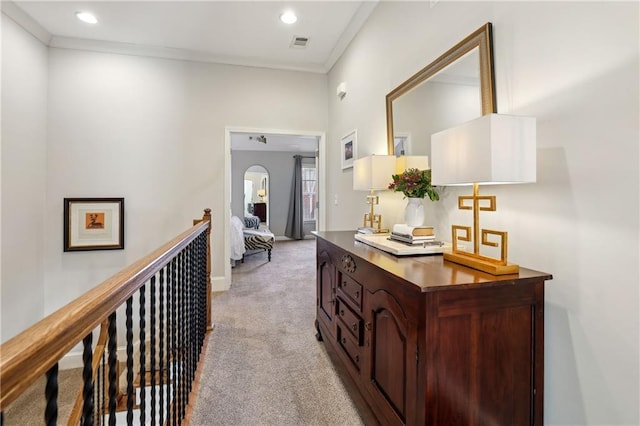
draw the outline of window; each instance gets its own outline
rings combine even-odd
[[[317,171],[314,165],[305,166],[303,163],[302,172],[302,181],[303,203],[303,221],[316,221],[317,190]]]

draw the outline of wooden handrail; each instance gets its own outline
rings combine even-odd
[[[206,209],[203,220],[156,250],[104,281],[100,284],[11,339],[0,346],[0,383],[2,387],[0,394],[0,411],[2,411],[33,383],[53,366],[71,349],[136,292],[139,288],[200,234],[206,231],[208,237],[211,221],[210,209]],[[211,298],[208,285],[207,302]],[[208,284],[211,278],[207,277]]]

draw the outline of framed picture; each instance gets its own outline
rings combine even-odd
[[[124,198],[64,198],[64,251],[108,250],[119,249],[124,249]]]
[[[342,169],[345,169],[353,167],[353,163],[357,153],[357,130],[353,130],[341,139],[341,163]]]
[[[407,156],[411,155],[411,134],[409,133],[396,132],[394,135],[394,154],[397,158],[404,155]]]

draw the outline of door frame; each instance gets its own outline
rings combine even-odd
[[[224,288],[214,288],[213,291],[220,291],[229,290],[231,283],[231,273],[230,254],[230,229],[231,207],[231,133],[259,133],[274,134],[292,136],[314,136],[318,138],[317,166],[318,170],[318,217],[316,225],[316,229],[320,231],[325,231],[326,215],[326,133],[322,131],[288,130],[244,127],[236,126],[225,126],[225,145],[224,150],[225,154],[224,163],[224,193],[223,206],[225,206],[223,214],[224,220],[224,230],[223,234],[224,242],[224,257],[227,261],[225,262],[224,279]]]

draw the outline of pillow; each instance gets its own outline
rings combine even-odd
[[[260,218],[256,216],[252,215],[250,215],[244,217],[244,226],[247,228],[252,228],[259,229],[260,223]]]

